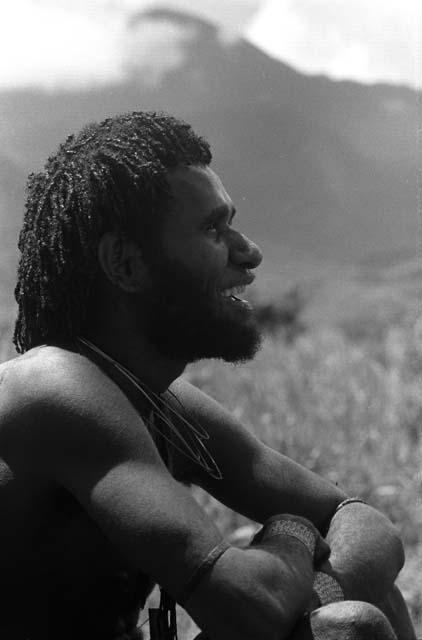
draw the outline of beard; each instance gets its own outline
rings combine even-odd
[[[221,296],[215,282],[206,287],[185,267],[175,262],[161,263],[150,267],[151,283],[148,291],[142,294],[142,321],[147,337],[162,355],[173,360],[184,360],[192,362],[205,358],[218,358],[227,362],[238,363],[247,361],[253,358],[261,345],[261,336],[252,309],[247,303]]]

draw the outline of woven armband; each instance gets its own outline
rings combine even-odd
[[[275,537],[289,536],[297,539],[305,546],[313,560],[316,543],[315,534],[307,527],[301,523],[293,520],[274,520],[264,527],[261,538],[262,541]]]
[[[341,502],[337,507],[334,513],[333,517],[342,509],[348,505],[355,503],[359,503],[366,504],[366,502],[362,499],[358,497],[350,497]]]
[[[321,607],[334,602],[339,602],[344,600],[344,594],[340,585],[333,577],[323,572],[315,572],[313,588],[319,599]]]
[[[195,589],[205,574],[217,561],[221,557],[226,550],[232,546],[224,540],[223,540],[211,550],[201,563],[194,571],[190,577],[187,584],[177,599],[178,603],[183,606]]]

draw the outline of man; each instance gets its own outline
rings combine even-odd
[[[0,368],[0,485],[2,597],[1,631],[7,640],[135,638],[138,613],[154,581],[184,606],[206,635],[215,640],[254,638],[303,640],[330,632],[337,638],[395,638],[389,622],[374,605],[383,606],[393,623],[406,618],[399,595],[392,596],[394,581],[403,563],[403,550],[394,528],[380,513],[356,500],[348,501],[341,490],[258,442],[223,407],[180,378],[187,363],[208,356],[234,362],[252,358],[260,343],[251,308],[241,297],[261,259],[260,249],[234,227],[234,207],[219,177],[210,169],[210,147],[184,123],[165,115],[140,112],[108,119],[68,138],[39,174],[30,175],[25,219],[19,243],[21,253],[16,294],[19,310],[14,341],[21,355]],[[230,507],[265,525],[253,543],[244,551],[227,545],[215,525],[195,502],[186,485],[197,483]],[[409,624],[401,638],[413,637]],[[401,611],[395,616],[388,599]]]

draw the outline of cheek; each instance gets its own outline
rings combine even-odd
[[[198,271],[205,273],[212,273],[221,274],[227,266],[228,260],[228,252],[227,245],[222,242],[218,242],[209,240],[211,241],[201,243],[201,244],[193,249],[192,256],[196,263]]]
[[[178,246],[177,256],[173,256],[175,265],[177,264],[183,271],[188,279],[192,277],[199,287],[208,293],[213,292],[220,288],[224,275],[228,260],[228,251],[225,243],[208,240],[204,240],[200,241],[196,240],[185,244],[183,247]]]

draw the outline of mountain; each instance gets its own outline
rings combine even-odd
[[[236,203],[242,228],[262,245],[267,258],[263,268],[268,275],[292,270],[292,274],[314,274],[317,264],[357,261],[377,251],[384,254],[418,245],[417,182],[417,94],[408,88],[383,85],[363,86],[353,82],[333,82],[324,77],[308,77],[271,58],[245,40],[223,41],[215,26],[184,13],[157,9],[133,15],[126,28],[131,55],[126,61],[126,76],[121,82],[90,89],[43,91],[34,89],[7,91],[0,93],[1,141],[0,219],[4,232],[0,242],[1,255],[10,255],[21,222],[23,174],[38,167],[64,137],[87,122],[116,113],[139,109],[165,110],[185,118],[213,144],[214,164]],[[158,34],[150,54],[136,45],[152,33]]]

